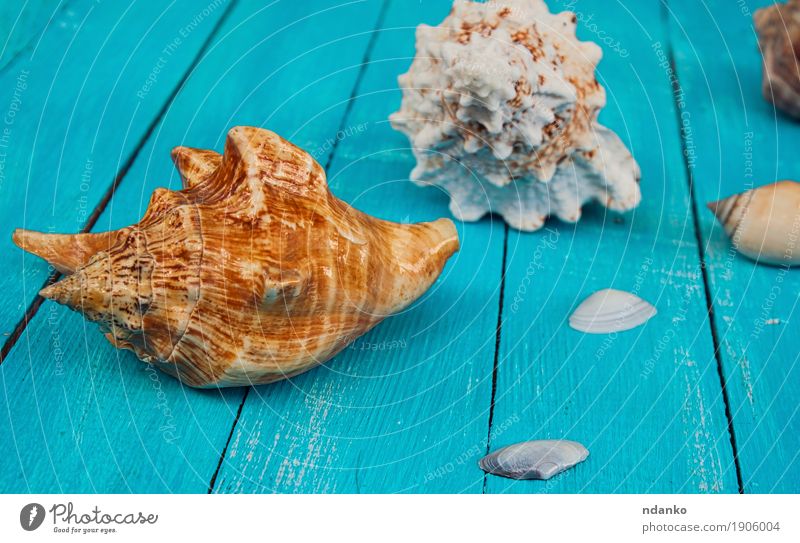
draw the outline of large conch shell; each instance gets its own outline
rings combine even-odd
[[[754,17],[763,58],[763,75],[762,90],[765,98],[778,108],[794,118],[800,119],[800,0],[790,0],[784,4],[774,4],[756,11]]]
[[[270,131],[239,126],[228,133],[224,154],[178,146],[172,153],[185,187],[179,191],[156,189],[143,219],[133,226],[101,234],[58,235],[19,230],[14,233],[15,244],[46,259],[67,277],[41,290],[41,295],[66,305],[101,325],[114,346],[133,350],[137,356],[194,387],[218,387],[267,383],[299,374],[331,358],[347,344],[391,314],[401,311],[424,293],[439,276],[447,259],[459,248],[455,226],[447,219],[417,224],[397,224],[373,218],[348,206],[330,193],[322,167],[305,152]]]
[[[482,3],[456,0],[449,16],[437,27],[421,25],[417,29],[415,58],[408,72],[398,79],[404,93],[401,108],[389,118],[395,128],[409,136],[418,163],[409,176],[418,185],[437,185],[451,195],[450,208],[455,217],[467,221],[478,220],[489,212],[499,213],[511,227],[528,232],[540,228],[552,214],[569,223],[579,220],[584,203],[594,200],[618,212],[636,207],[641,199],[638,165],[617,135],[597,122],[598,113],[606,104],[605,91],[595,78],[595,68],[603,53],[595,43],[578,41],[575,34],[576,16],[570,12],[551,14],[543,0],[499,0]]]
[[[800,183],[786,180],[757,188],[708,204],[709,209],[713,211],[737,250],[742,254],[760,263],[787,266],[800,265]]]

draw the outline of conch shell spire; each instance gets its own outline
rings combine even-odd
[[[180,146],[171,154],[185,184],[182,191],[156,190],[140,223],[111,233],[68,235],[15,231],[14,241],[23,249],[46,258],[67,277],[41,291],[41,295],[70,307],[101,325],[110,341],[195,387],[228,386],[268,383],[301,373],[331,358],[347,344],[385,318],[406,308],[435,282],[449,257],[459,248],[455,225],[447,219],[417,224],[397,224],[371,217],[348,206],[329,192],[323,169],[306,153],[270,131],[241,126],[230,130],[223,154]]]
[[[220,166],[222,158],[218,153],[210,150],[204,150],[180,146],[173,149],[171,155],[174,163],[180,174],[184,188],[190,188],[206,181]]]
[[[86,233],[70,235],[44,233],[21,229],[17,229],[13,234],[13,242],[22,249],[47,260],[58,272],[68,274],[86,264],[91,257],[98,252],[109,248],[116,242],[117,232],[93,233]]]

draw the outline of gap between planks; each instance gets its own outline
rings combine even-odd
[[[86,233],[92,230],[141,151],[159,123],[166,113],[187,79],[202,59],[222,26],[235,6],[238,0],[232,0],[218,20],[189,66],[173,89],[137,144],[88,218],[80,233]],[[0,364],[2,364],[16,344],[29,323],[34,317],[45,300],[37,294],[25,312],[0,350]],[[41,288],[45,287],[60,279],[62,275],[58,272],[52,272],[45,281]],[[0,72],[14,63],[10,62]]]
[[[680,129],[680,121],[676,94],[681,88],[673,51],[671,35],[668,30],[669,17],[668,10],[668,0],[662,0],[661,5],[662,22],[666,30],[667,52],[668,58],[675,77],[672,83],[673,98],[676,108],[676,120],[681,142],[682,158],[687,180],[691,203],[692,221],[697,245],[707,310],[717,371],[720,383],[729,437],[732,449],[739,493],[744,494],[743,479],[739,459],[735,432],[720,351],[720,342],[714,318],[713,303],[705,258],[705,254],[700,227],[698,207],[694,187],[694,178],[687,159],[685,134]],[[505,229],[503,256],[501,272],[500,296],[494,361],[492,379],[492,388],[489,412],[486,453],[490,452],[499,358],[502,323],[502,315],[505,283],[508,235],[508,225]],[[486,493],[488,475],[484,473],[483,482],[483,493]]]
[[[674,75],[671,85],[676,117],[676,126],[679,132],[683,162],[691,204],[692,219],[705,295],[706,306],[717,372],[720,384],[729,438],[732,450],[739,494],[744,494],[743,478],[739,458],[736,436],[721,354],[721,347],[714,315],[713,301],[707,267],[705,259],[705,248],[702,238],[697,200],[694,183],[694,176],[688,160],[686,135],[681,128],[680,108],[678,102],[678,96],[682,89],[675,59],[671,33],[669,29],[669,0],[661,0],[662,23],[665,28],[667,57]]]
[[[493,364],[491,392],[485,453],[489,454],[491,447],[491,433],[493,424],[499,362],[499,356],[501,344],[501,337],[504,297],[505,284],[507,269],[507,252],[509,232],[509,225],[504,223],[504,233],[503,250],[501,266],[500,288],[495,343],[495,350]],[[487,489],[488,473],[483,473],[482,493],[486,495]]]
[[[390,0],[383,0],[382,6],[367,46],[347,104],[344,111],[337,131],[344,130],[366,70],[371,58],[372,52],[378,36],[383,27]],[[252,387],[248,387],[243,395],[224,447],[221,452],[218,463],[209,483],[207,493],[211,494],[214,492],[218,476],[226,456],[228,448],[237,426],[245,403]],[[336,155],[339,139],[336,137],[330,153],[323,170],[327,173]]]
[[[32,49],[31,55],[31,59],[34,57],[42,38],[50,27],[53,20],[63,12],[65,12],[72,0],[61,0],[51,14],[46,24],[36,35],[32,36],[0,67],[0,75],[3,75],[14,64],[21,58],[23,54]],[[20,12],[6,39],[6,45],[0,53],[0,57],[4,54],[14,32],[21,18],[27,3],[20,7]],[[95,7],[90,7],[89,14],[93,8]]]

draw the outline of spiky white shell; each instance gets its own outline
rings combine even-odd
[[[420,25],[417,30],[416,56],[409,71],[398,79],[404,93],[401,109],[390,117],[394,127],[409,136],[417,162],[410,179],[421,185],[439,185],[451,195],[451,212],[460,220],[476,221],[490,211],[500,214],[512,227],[527,231],[539,229],[550,214],[571,222],[579,220],[583,204],[594,199],[614,210],[627,210],[640,203],[639,167],[624,144],[613,132],[597,123],[597,115],[605,103],[605,92],[593,74],[603,52],[595,43],[577,41],[575,34],[576,18],[570,11],[552,15],[542,0],[507,0],[483,3],[456,0],[451,13],[438,27]]]

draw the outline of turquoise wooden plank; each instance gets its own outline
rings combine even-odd
[[[7,142],[2,195],[2,216],[3,286],[9,293],[2,312],[4,326],[19,317],[48,273],[47,265],[11,246],[10,233],[13,225],[59,231],[78,231],[111,184],[121,164],[130,156],[225,10],[221,5],[197,19],[202,10],[191,2],[174,2],[155,14],[145,6],[110,3],[78,2],[45,34],[34,58],[20,57],[3,75],[2,93],[12,93],[7,104],[19,103]],[[3,414],[0,418],[0,431],[5,437],[0,444],[6,461],[0,469],[0,491],[67,492],[148,489],[165,490],[196,477],[190,467],[166,474],[154,468],[155,459],[140,447],[143,441],[161,441],[163,457],[176,458],[184,453],[175,446],[202,411],[202,400],[194,403],[166,398],[162,389],[164,378],[139,365],[131,368],[106,346],[96,327],[50,303],[38,313],[0,368]],[[164,55],[164,68],[146,90],[142,90],[159,59]],[[21,74],[27,74],[24,88],[12,85]],[[163,50],[180,38],[179,47]],[[135,372],[138,379],[124,378]],[[130,368],[127,374],[117,368]]]
[[[475,448],[487,435],[503,244],[503,225],[486,220],[476,224],[457,225],[463,246],[429,292],[405,313],[389,318],[322,367],[288,381],[253,389],[248,395],[217,480],[215,492],[481,492],[482,476],[474,464]],[[388,126],[387,116],[401,104],[395,77],[407,70],[414,52],[414,29],[418,23],[437,23],[448,13],[450,2],[392,2],[363,77],[328,176],[333,192],[359,209],[387,219],[399,221],[429,220],[448,215],[447,199],[438,191],[418,188],[407,179],[414,162],[406,139]]]
[[[1,479],[8,489],[25,489],[20,479],[36,490],[125,492],[205,492],[217,466],[245,390],[199,391],[182,387],[177,381],[150,370],[129,353],[114,350],[91,324],[63,308],[47,302],[29,326],[23,339],[1,367],[7,399],[24,396],[24,402],[8,406],[4,423],[17,445],[7,453],[15,459]],[[334,1],[267,5],[257,2],[239,2],[159,123],[98,221],[96,230],[123,226],[140,219],[153,188],[180,185],[168,154],[172,147],[181,143],[220,148],[226,128],[236,124],[257,124],[268,118],[270,127],[284,134],[301,136],[320,143],[335,134],[344,114],[344,105],[352,92],[370,34],[376,23],[381,2],[340,4]],[[54,451],[50,454],[32,455],[19,452],[33,449]],[[58,414],[52,417],[41,417],[41,410]],[[32,430],[24,427],[29,421],[37,422]],[[301,41],[296,35],[314,36]]]
[[[0,331],[9,334],[51,272],[42,261],[17,249],[11,242],[11,233],[17,226],[46,231],[75,231],[80,230],[148,129],[152,121],[189,66],[225,8],[221,5],[202,16],[203,8],[188,0],[173,1],[155,13],[143,3],[74,1],[68,10],[61,11],[43,36],[33,57],[27,50],[0,74],[0,112],[3,124],[0,133],[0,249],[0,286],[6,294],[0,302]]]
[[[736,254],[722,230],[703,203],[782,179],[800,179],[797,143],[800,138],[800,125],[779,113],[761,95],[761,61],[752,21],[752,12],[772,2],[765,0],[741,2],[707,1],[702,5],[686,0],[672,0],[669,24],[675,47],[676,64],[692,123],[689,138],[696,157],[692,169],[700,216],[700,224],[722,361],[745,492],[793,492],[800,490],[800,419],[797,399],[800,394],[800,370],[796,338],[800,276],[797,271],[779,267],[760,266]]]
[[[60,10],[68,9],[70,4],[69,0],[61,0],[57,2],[45,0],[26,0],[22,2],[8,2],[0,3],[0,35],[3,39],[0,43],[0,71],[18,54],[26,48],[35,46],[42,33],[52,21]]]
[[[642,166],[642,206],[621,219],[596,206],[588,207],[577,226],[551,221],[539,233],[509,235],[501,335],[491,449],[526,439],[573,439],[584,443],[591,452],[587,461],[549,482],[520,482],[488,476],[487,492],[561,493],[566,492],[737,492],[737,482],[710,330],[705,308],[704,290],[670,84],[659,52],[668,49],[659,2],[607,2],[584,0],[577,2],[551,2],[552,7],[569,6],[578,13],[578,36],[587,40],[606,39],[597,77],[607,90],[608,102],[600,121],[618,132]],[[632,331],[607,335],[586,335],[569,328],[567,320],[573,309],[590,293],[608,286],[633,292],[654,304],[660,313],[644,326]]]

